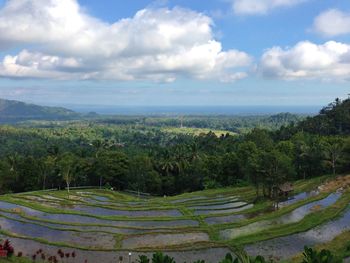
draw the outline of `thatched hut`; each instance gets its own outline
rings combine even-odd
[[[292,183],[291,182],[287,182],[277,187],[279,196],[287,196],[292,192],[294,191],[294,188]]]

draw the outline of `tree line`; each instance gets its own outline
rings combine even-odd
[[[326,109],[322,109],[319,115],[294,124],[290,124],[273,131],[259,128],[255,128],[247,133],[234,136],[223,133],[220,137],[211,132],[197,136],[164,132],[158,127],[138,125],[118,125],[87,121],[80,121],[52,126],[0,126],[0,189],[2,193],[27,191],[54,188],[69,188],[73,186],[106,186],[121,190],[127,189],[161,195],[171,195],[203,189],[251,184],[255,186],[257,196],[271,197],[273,187],[288,181],[307,179],[325,174],[344,173],[350,171],[350,140],[348,127],[350,112],[350,100],[337,101]]]

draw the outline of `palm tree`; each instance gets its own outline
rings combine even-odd
[[[7,156],[7,160],[10,165],[11,168],[10,169],[11,172],[15,172],[17,168],[19,157],[18,153],[16,152],[12,155]]]
[[[197,143],[193,142],[195,143],[191,143],[193,144],[189,145],[190,157],[190,161],[195,161],[199,159],[200,159],[200,157]]]
[[[174,171],[178,174],[179,174],[185,170],[188,166],[189,163],[188,160],[189,159],[187,153],[188,153],[187,148],[188,147],[178,147],[175,149],[173,161]]]
[[[9,163],[10,167],[10,171],[14,177],[14,178],[17,183],[18,177],[18,170],[17,172],[19,161],[19,156],[17,152],[16,152],[12,155],[7,156],[7,162]]]
[[[99,156],[102,150],[106,149],[110,149],[111,148],[115,145],[115,141],[113,139],[112,141],[104,140],[104,141],[97,139],[98,140],[94,140],[90,145],[92,145],[95,149],[95,166],[98,162],[99,158]],[[99,179],[99,186],[100,190],[102,188],[103,176],[104,175],[100,174]]]
[[[326,161],[326,163],[330,164],[331,168],[332,166],[332,172],[334,176],[336,173],[336,166],[337,162],[341,155],[343,151],[344,147],[341,139],[339,138],[329,138],[324,145]]]
[[[42,187],[44,191],[46,187],[46,185],[47,177],[50,173],[55,165],[56,161],[56,157],[50,156],[50,155],[45,158],[42,158],[40,162],[39,163],[39,168],[42,179]]]
[[[303,172],[303,178],[305,181],[306,177],[306,167],[303,166],[307,163],[308,158],[311,157],[312,153],[311,154],[311,149],[309,146],[302,142],[301,142],[297,145],[297,149],[298,169]]]
[[[100,151],[103,147],[103,144],[101,140],[94,140],[90,145],[94,147],[95,149],[95,158],[97,159],[99,155]]]
[[[167,152],[166,155],[167,156],[164,156],[160,164],[160,167],[161,169],[167,176],[171,174],[174,170],[174,164],[173,160]]]

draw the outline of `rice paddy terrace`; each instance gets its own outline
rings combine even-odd
[[[350,181],[350,177],[343,177],[336,180],[324,178],[296,183],[294,196],[280,203],[279,210],[275,211],[271,202],[252,203],[255,192],[253,188],[230,188],[192,193],[174,197],[140,198],[128,194],[106,190],[90,189],[71,190],[69,194],[65,191],[46,191],[7,195],[0,197],[0,239],[10,239],[16,250],[29,257],[41,248],[48,255],[56,254],[58,249],[75,253],[76,257],[64,262],[118,262],[120,255],[126,262],[130,261],[134,263],[140,254],[149,255],[157,251],[162,251],[175,258],[177,262],[191,262],[202,259],[208,262],[217,262],[229,252],[233,253],[242,247],[251,255],[261,255],[278,260],[290,260],[303,250],[304,245],[334,249],[345,257],[350,255],[350,211],[350,191],[346,188]]]

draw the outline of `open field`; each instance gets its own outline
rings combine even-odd
[[[162,131],[175,134],[187,134],[191,135],[198,136],[201,134],[207,134],[210,132],[214,133],[217,137],[220,137],[222,135],[230,134],[231,135],[236,135],[237,133],[231,131],[219,130],[212,129],[206,128],[202,128],[184,127],[165,127],[167,128],[162,128]]]
[[[216,262],[224,257],[226,253],[236,251],[243,248],[251,255],[261,255],[279,260],[290,260],[302,251],[304,245],[314,246],[318,248],[328,247],[342,257],[349,256],[349,244],[343,241],[348,239],[350,228],[350,192],[340,182],[347,183],[343,177],[332,183],[324,184],[330,178],[325,177],[306,181],[300,181],[295,184],[295,197],[280,203],[280,208],[277,212],[271,209],[273,203],[265,201],[253,205],[254,189],[249,187],[241,188],[228,188],[198,192],[172,197],[139,198],[129,194],[107,190],[91,189],[71,190],[69,194],[65,191],[44,191],[0,196],[0,233],[2,239],[10,239],[17,253],[21,252],[26,256],[30,257],[41,249],[47,256],[56,254],[60,248],[66,253],[75,252],[75,257],[64,262],[100,262],[116,262],[121,255],[126,263],[129,259],[128,253],[131,252],[131,259],[134,263],[140,254],[150,255],[157,251],[163,251],[175,258],[177,262],[190,262],[201,259],[211,262]]]

